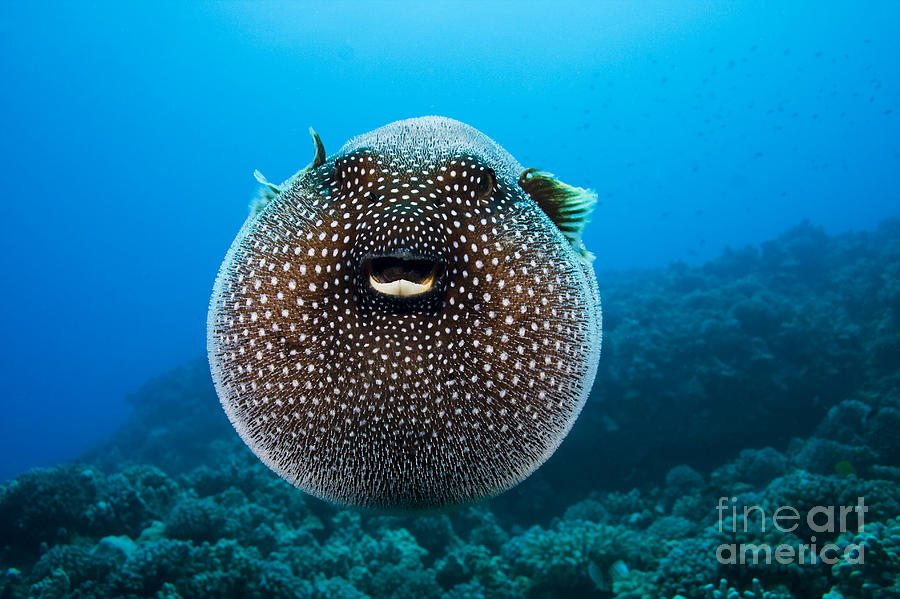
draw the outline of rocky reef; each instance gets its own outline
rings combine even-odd
[[[267,470],[237,438],[219,407],[203,360],[199,359],[149,382],[130,398],[135,414],[115,438],[88,453],[81,462],[26,473],[0,486],[0,598],[94,597],[507,598],[587,597],[717,599],[887,599],[900,593],[900,221],[887,221],[878,231],[831,236],[806,223],[759,247],[734,250],[698,268],[681,264],[650,271],[600,273],[605,319],[604,352],[592,399],[559,453],[521,486],[491,501],[445,514],[405,517],[341,510],[304,495]]]

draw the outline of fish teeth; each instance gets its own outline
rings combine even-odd
[[[433,277],[420,284],[404,279],[400,279],[387,283],[380,282],[373,276],[369,274],[369,282],[373,289],[383,294],[397,296],[412,296],[421,294],[430,291],[433,285]]]

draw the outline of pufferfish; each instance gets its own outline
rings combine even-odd
[[[314,131],[315,160],[279,186],[257,175],[262,191],[227,254],[216,280],[208,314],[208,355],[218,396],[238,435],[267,466],[301,490],[336,504],[391,511],[435,510],[495,496],[524,480],[556,450],[582,409],[595,376],[601,345],[601,314],[598,288],[580,233],[597,197],[593,192],[566,185],[548,173],[521,167],[509,153],[476,129],[445,117],[422,117],[395,122],[353,139],[329,158]]]

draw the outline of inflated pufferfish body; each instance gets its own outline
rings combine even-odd
[[[505,150],[475,129],[449,118],[427,117],[396,122],[352,140],[327,160],[317,135],[315,161],[279,187],[265,181],[259,200],[226,256],[215,285],[208,316],[208,352],[216,388],[227,415],[246,444],[275,472],[302,490],[334,503],[392,510],[429,509],[463,503],[498,494],[522,481],[555,451],[582,408],[595,374],[601,345],[601,316],[596,282],[579,234],[596,197],[591,192],[565,185],[544,172],[523,169]]]

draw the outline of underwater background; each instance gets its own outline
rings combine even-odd
[[[2,251],[4,335],[0,371],[0,597],[711,597],[900,597],[900,40],[900,7],[895,3],[460,2],[450,3],[6,3],[0,13],[0,151],[5,190]],[[339,509],[298,492],[262,465],[234,433],[216,398],[205,357],[206,313],[214,276],[255,192],[254,168],[280,182],[311,160],[308,126],[315,127],[330,154],[351,137],[395,120],[428,114],[451,116],[482,130],[523,163],[597,191],[600,201],[585,232],[604,302],[604,348],[591,398],[558,453],[523,484],[496,499],[445,514],[401,518]],[[842,557],[835,563],[723,564],[717,550],[730,544],[821,548],[832,542]],[[778,507],[854,506],[865,499],[865,526],[824,531],[806,521],[787,534],[771,525]],[[727,507],[758,506],[734,531],[721,525],[722,497]]]

